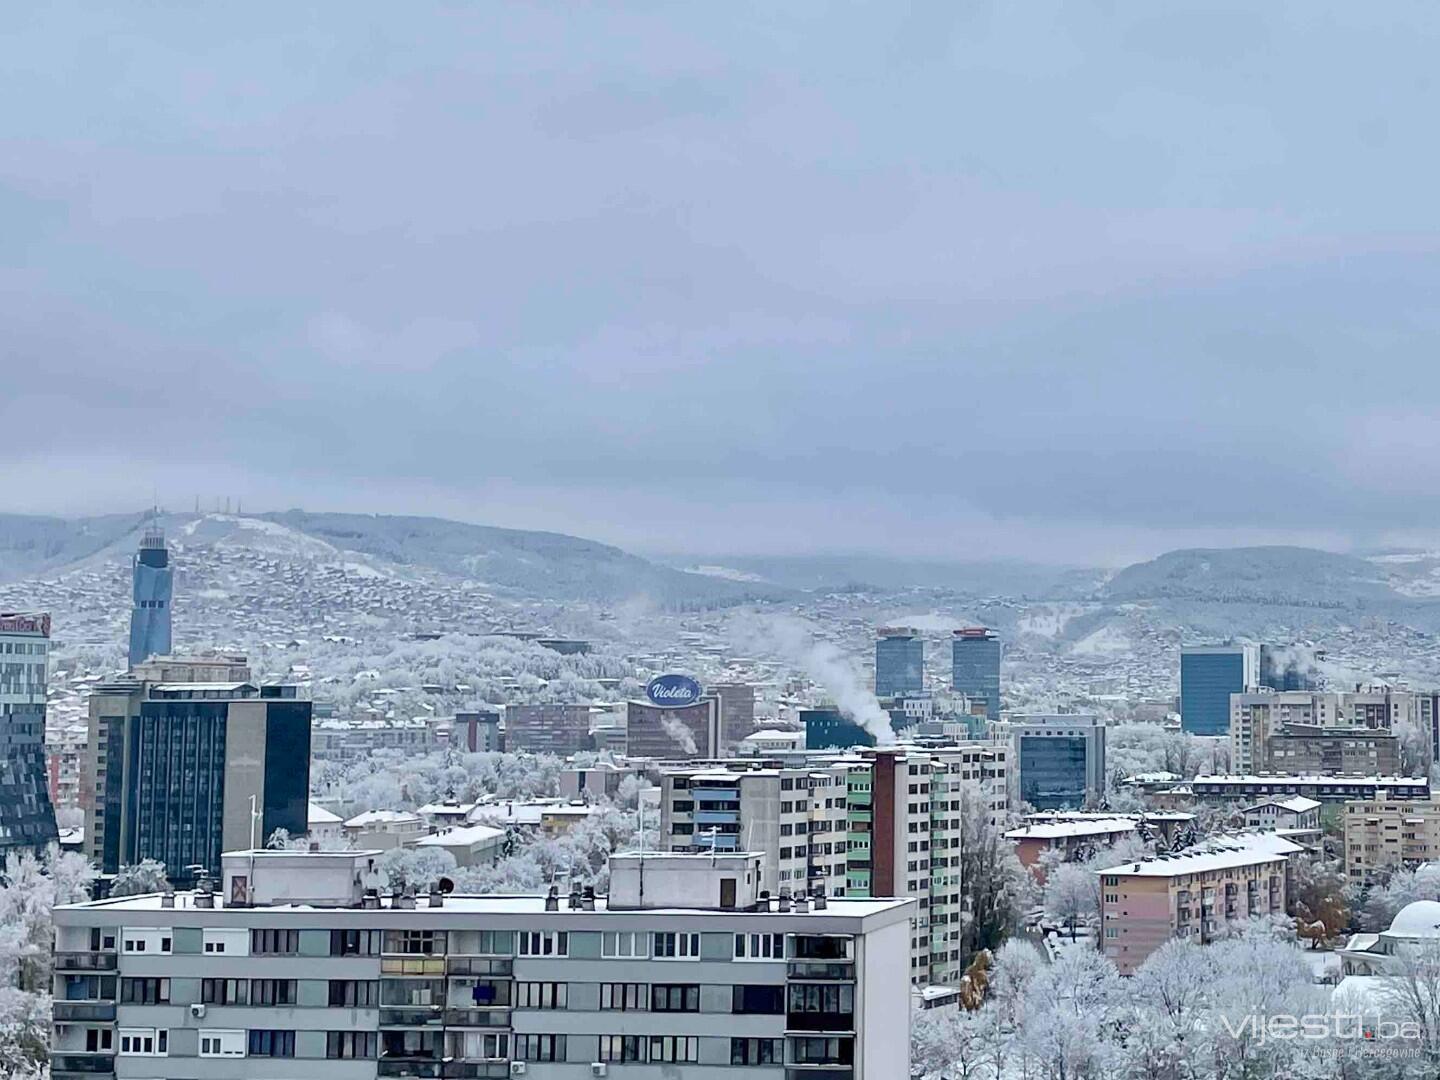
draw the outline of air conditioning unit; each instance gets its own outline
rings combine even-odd
[[[510,1064],[510,1074],[512,1077],[523,1076],[527,1073],[527,1063],[522,1061],[512,1061]]]
[[[602,1062],[596,1062],[591,1064],[591,1073],[592,1077],[604,1077],[608,1075],[608,1063]]]
[[[189,1009],[192,1017],[198,1019],[202,1019],[205,1017],[207,1010],[206,1004],[200,1003],[190,1005]]]

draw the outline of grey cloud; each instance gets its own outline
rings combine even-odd
[[[959,532],[996,552],[1110,560],[1179,543],[1298,539],[1342,546],[1428,531],[1440,502],[1422,463],[1433,456],[1440,237],[1428,127],[1436,102],[1433,8],[1302,4],[1021,4],[672,8],[662,5],[356,5],[347,20],[251,8],[31,9],[20,18],[0,92],[24,105],[0,139],[2,424],[45,433],[0,449],[11,509],[117,510],[146,502],[153,487],[181,506],[208,476],[256,505],[446,512],[499,524],[540,525],[655,548],[952,552]]]

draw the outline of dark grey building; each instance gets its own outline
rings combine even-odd
[[[143,535],[132,565],[132,586],[133,598],[129,642],[129,664],[132,669],[152,656],[166,656],[171,652],[172,622],[173,573],[162,530],[150,527]]]
[[[0,860],[8,849],[39,848],[58,838],[48,790],[44,743],[50,618],[44,614],[0,613]]]
[[[1037,810],[1080,809],[1089,796],[1102,794],[1105,784],[1105,726],[1100,718],[1092,715],[1057,714],[1016,717],[1006,725],[1012,744],[1012,758],[1018,797]]]
[[[878,631],[875,656],[875,693],[878,698],[886,699],[908,694],[920,694],[924,688],[924,641],[917,631],[905,628],[883,628]]]
[[[310,701],[287,695],[287,686],[258,687],[249,683],[149,683],[128,677],[95,687],[90,700],[89,775],[95,777],[93,797],[87,809],[86,851],[106,874],[149,857],[165,863],[172,883],[186,886],[202,869],[218,875],[222,850],[260,845],[278,828],[299,836],[307,830],[312,708]]]
[[[1002,646],[998,636],[984,626],[954,630],[952,649],[952,685],[955,690],[984,705],[986,718],[993,721],[1000,718],[1000,677]]]
[[[710,684],[709,692],[719,702],[720,752],[726,755],[733,753],[739,742],[755,731],[755,709],[756,701],[755,686],[745,683]]]
[[[593,748],[590,736],[590,706],[586,704],[518,704],[505,706],[504,748],[509,752],[524,752],[551,754],[562,757]]]
[[[1257,647],[1247,644],[1182,646],[1180,678],[1182,727],[1185,732],[1200,735],[1228,735],[1230,728],[1231,694],[1254,692],[1258,679]]]

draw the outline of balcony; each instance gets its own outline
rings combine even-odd
[[[114,1056],[109,1054],[61,1054],[51,1055],[51,1077],[59,1077],[66,1074],[79,1075],[88,1078],[114,1076]]]
[[[511,1011],[507,1008],[449,1008],[443,1012],[443,1024],[447,1027],[509,1027],[511,1022]]]
[[[467,1061],[446,1061],[443,1065],[442,1076],[448,1080],[495,1080],[511,1076],[508,1061],[487,1061],[483,1062]]]
[[[431,1059],[407,1059],[390,1057],[379,1060],[377,1064],[377,1077],[401,1077],[438,1078],[444,1075],[442,1062]]]
[[[493,958],[458,956],[452,956],[448,959],[447,968],[449,975],[490,976],[511,976],[513,972],[513,960],[508,958]]]
[[[117,969],[118,957],[113,953],[89,952],[56,952],[54,960],[55,971],[112,972]]]
[[[855,977],[853,961],[833,962],[810,960],[792,961],[787,964],[787,978],[792,979],[831,981],[853,981]]]
[[[116,1017],[116,1006],[114,1002],[80,1001],[56,1000],[53,1004],[53,1018],[55,1022],[113,1022]]]
[[[379,1026],[384,1027],[438,1027],[443,1025],[443,1014],[439,1005],[431,1006],[396,1007],[382,1007],[379,1012]]]
[[[787,1032],[800,1033],[818,1033],[855,1034],[855,1019],[853,1013],[792,1013],[787,1013],[786,1026]]]

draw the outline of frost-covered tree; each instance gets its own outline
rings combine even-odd
[[[439,848],[422,847],[409,849],[399,848],[386,852],[378,861],[378,869],[385,875],[390,888],[412,889],[418,892],[428,890],[439,882],[442,877],[450,877],[453,882],[456,872],[456,861],[451,853]]]
[[[943,1076],[950,1080],[974,1080],[994,1075],[989,1063],[989,1033],[997,1021],[994,1008],[985,1007],[972,1011],[956,1006],[928,1009],[913,1009],[911,1030],[912,1066],[926,1075]]]
[[[1045,915],[1064,925],[1069,931],[1072,940],[1076,938],[1077,926],[1092,926],[1099,918],[1098,876],[1084,864],[1068,863],[1056,866],[1047,878],[1044,893]]]
[[[1359,919],[1366,930],[1378,932],[1388,929],[1396,914],[1409,903],[1422,900],[1440,900],[1440,866],[1426,864],[1414,869],[1397,869],[1385,882],[1373,885],[1364,896]]]
[[[146,857],[139,863],[121,866],[114,877],[110,890],[110,895],[118,897],[151,893],[164,892],[171,888],[165,863]]]
[[[1006,939],[1018,921],[1031,885],[1031,879],[1020,863],[1011,843],[1004,838],[1002,827],[993,822],[986,795],[978,783],[967,781],[955,792],[960,803],[960,824],[951,852],[958,865],[962,895],[962,918],[961,951],[966,959],[983,949],[994,950]]]

